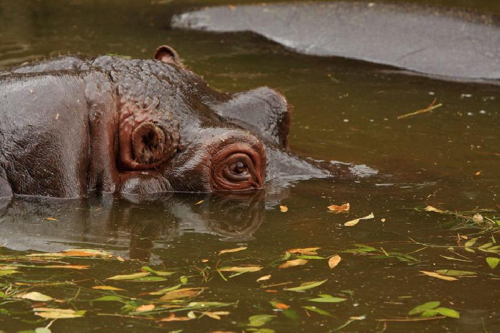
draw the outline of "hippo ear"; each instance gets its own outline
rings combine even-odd
[[[163,62],[168,63],[175,64],[179,66],[183,66],[182,62],[177,52],[171,47],[166,45],[162,45],[157,48],[154,55],[154,58]]]
[[[288,139],[290,120],[290,108],[284,96],[280,93],[267,87],[263,87],[247,92],[233,95],[227,102],[212,106],[215,112],[224,118],[254,133],[267,140],[284,148],[288,148]]]

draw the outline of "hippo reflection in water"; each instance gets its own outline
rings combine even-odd
[[[148,194],[168,192],[223,192],[250,191],[262,188],[266,180],[287,181],[314,178],[324,178],[350,172],[351,166],[343,164],[328,164],[327,169],[313,161],[300,158],[287,149],[290,118],[289,107],[283,95],[266,87],[238,94],[221,93],[210,88],[200,77],[185,69],[176,52],[170,46],[161,46],[155,51],[155,60],[126,60],[120,57],[104,56],[92,59],[75,56],[61,57],[42,62],[27,64],[0,74],[0,197],[23,195],[66,198],[86,197],[89,192],[107,193]]]

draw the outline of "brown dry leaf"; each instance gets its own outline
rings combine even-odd
[[[286,213],[288,211],[288,207],[283,205],[280,205],[280,210],[282,213]]]
[[[444,211],[429,205],[423,209],[428,212],[435,212],[441,214],[447,213]]]
[[[254,272],[259,271],[264,267],[258,266],[236,266],[234,267],[224,267],[219,269],[219,271],[226,272]]]
[[[321,248],[319,247],[313,247],[309,248],[302,248],[290,249],[285,252],[287,252],[292,254],[309,255],[317,255],[318,253],[316,251]]]
[[[69,269],[80,270],[84,270],[89,269],[90,266],[88,265],[50,265],[46,266],[42,266],[45,268],[62,269]]]
[[[161,300],[159,301],[167,301],[177,299],[194,297],[199,295],[203,290],[204,289],[196,288],[184,288],[182,289],[174,290],[167,293],[159,299]]]
[[[341,259],[342,258],[338,255],[334,255],[328,260],[328,264],[331,269],[333,269],[340,263]]]
[[[294,260],[290,260],[285,262],[278,266],[279,269],[289,268],[291,267],[300,266],[304,265],[308,263],[308,260],[302,259],[296,259]]]
[[[114,256],[111,253],[104,251],[89,249],[71,249],[56,253],[36,253],[26,255],[32,257],[104,257],[109,258]]]
[[[284,303],[277,303],[275,306],[276,308],[286,310],[290,308],[291,307]]]
[[[343,213],[348,213],[350,209],[350,204],[348,203],[346,203],[340,206],[334,205],[332,205],[328,206],[327,208],[331,211],[336,214]]]
[[[374,218],[374,214],[372,213],[368,215],[367,216],[352,220],[345,223],[344,222],[344,226],[352,227],[353,226],[357,225],[361,220],[372,219]]]
[[[165,322],[182,321],[188,321],[192,319],[188,317],[176,317],[175,314],[172,313],[170,316],[159,320],[159,322]]]
[[[124,289],[111,286],[93,286],[95,287],[92,287],[92,289],[101,290],[120,291],[126,290]]]
[[[260,282],[268,280],[271,278],[271,275],[267,275],[263,276],[257,279],[256,282]]]
[[[155,309],[155,305],[153,304],[150,304],[146,305],[142,305],[138,307],[135,311],[138,312],[146,312],[151,311]]]
[[[422,273],[428,276],[440,279],[447,281],[455,281],[458,279],[456,278],[439,274],[434,272],[426,271],[419,271]]]
[[[232,253],[242,251],[247,249],[249,247],[238,247],[240,248],[236,248],[223,250],[220,251],[219,254],[220,255],[227,253]]]

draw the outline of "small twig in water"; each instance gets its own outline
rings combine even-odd
[[[442,106],[444,104],[440,103],[436,105],[437,98],[435,98],[431,104],[427,107],[423,109],[410,113],[403,115],[397,117],[398,120],[417,115],[425,113],[431,112],[436,109]]]

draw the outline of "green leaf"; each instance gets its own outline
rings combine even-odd
[[[141,268],[141,270],[154,274],[158,276],[164,276],[162,277],[169,276],[175,274],[175,272],[160,271],[154,270],[151,268],[147,266],[145,266]]]
[[[137,273],[126,275],[117,275],[106,279],[109,280],[132,280],[145,277],[149,275],[149,273],[147,272],[139,272],[141,273]]]
[[[255,327],[259,327],[264,325],[272,320],[277,316],[273,315],[270,315],[263,314],[259,315],[255,315],[248,318],[249,322],[248,326]]]
[[[424,312],[428,310],[434,309],[440,305],[440,302],[436,301],[431,301],[433,302],[428,302],[417,306],[411,310],[409,311],[409,315],[412,315]]]
[[[464,246],[467,248],[473,246],[478,239],[479,238],[474,238],[466,242]]]
[[[35,333],[51,333],[51,330],[49,328],[41,327],[40,328],[36,328],[35,331]]]
[[[314,281],[302,283],[300,286],[291,288],[286,288],[283,290],[298,292],[303,292],[303,291],[317,287],[323,284],[328,280],[326,278],[325,280],[319,281]]]
[[[129,281],[133,282],[158,282],[167,281],[167,279],[159,276],[147,276],[145,277],[137,278]]]
[[[165,288],[154,292],[150,292],[149,295],[162,295],[167,293],[171,291],[173,291],[179,289],[182,285],[183,284],[179,284],[171,287]]]
[[[453,270],[436,270],[437,273],[447,276],[475,276],[476,274],[477,273],[469,271]]]
[[[320,315],[329,316],[331,317],[332,315],[328,312],[324,310],[318,308],[314,306],[302,306],[302,308],[303,308],[310,311],[320,314]]]
[[[442,315],[447,317],[459,319],[460,318],[460,314],[456,311],[452,309],[444,307],[440,307],[433,310],[435,311]]]
[[[110,296],[105,296],[92,300],[95,301],[103,301],[105,302],[110,301],[114,301],[123,302],[123,298],[119,296],[109,295]]]
[[[187,284],[188,282],[188,277],[184,276],[181,276],[180,279],[179,278],[181,284]]]
[[[427,318],[430,317],[434,317],[439,313],[435,310],[428,310],[424,311],[421,315],[421,317]]]
[[[356,244],[354,245],[359,248],[355,249],[350,249],[342,251],[344,253],[362,253],[372,252],[376,252],[380,251],[376,249],[376,248],[362,244]]]
[[[487,257],[486,260],[486,261],[491,269],[495,269],[498,265],[500,262],[500,258],[491,257]],[[1,298],[1,294],[0,296]]]
[[[319,256],[305,255],[297,255],[296,258],[298,259],[315,260],[323,260],[327,259],[327,258]]]
[[[3,276],[4,276],[15,274],[20,272],[16,270],[0,270],[0,277]]]
[[[0,291],[0,298],[4,298],[7,297],[5,293]]]
[[[312,302],[329,303],[337,303],[346,301],[347,299],[344,298],[334,297],[330,295],[326,294],[321,294],[317,296],[321,296],[318,298],[314,298],[307,300]]]
[[[276,332],[272,329],[266,328],[250,328],[246,330],[248,331],[258,333],[274,333]]]

